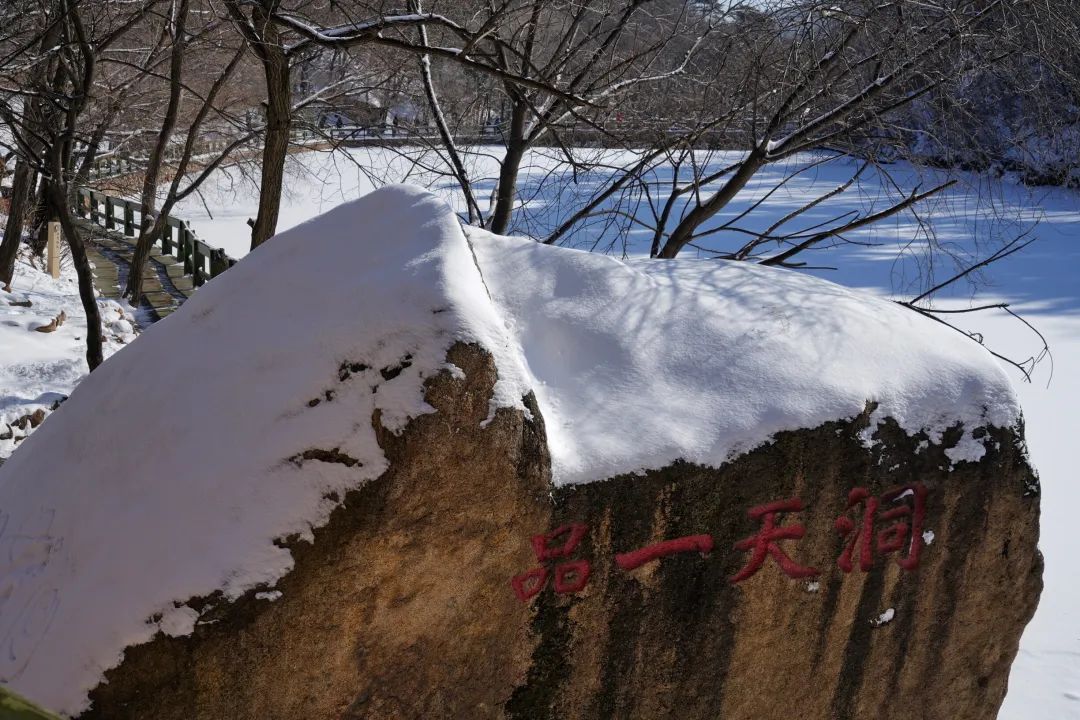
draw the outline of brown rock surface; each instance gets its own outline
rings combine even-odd
[[[483,428],[496,369],[488,355],[474,346],[457,345],[448,358],[467,373],[463,380],[441,375],[428,383],[428,400],[438,412],[414,419],[402,435],[379,434],[392,469],[350,495],[311,543],[292,541],[296,568],[277,585],[283,596],[272,602],[250,593],[233,604],[206,597],[188,602],[203,619],[191,637],[164,637],[127,650],[124,660],[93,693],[88,718],[200,719],[421,718],[657,718],[747,720],[762,718],[981,720],[996,715],[1023,627],[1034,611],[1041,586],[1041,557],[1038,552],[1038,486],[1010,430],[991,429],[987,457],[949,469],[944,450],[956,439],[918,449],[920,440],[886,425],[870,450],[858,440],[868,416],[790,433],[717,469],[679,464],[638,477],[622,477],[579,487],[551,488],[542,419],[503,409]],[[751,577],[732,583],[752,554],[733,545],[761,530],[768,517],[749,518],[748,509],[776,501],[797,499],[805,509],[774,515],[777,529],[804,525],[805,537],[777,541],[795,565],[817,569],[815,577],[790,579],[771,553]],[[893,488],[921,487],[927,491],[924,504],[911,495],[883,500],[873,533],[884,532],[866,571],[860,567],[861,535],[850,573],[837,566],[847,541],[835,527],[841,515],[862,527],[864,506]],[[663,541],[703,535],[712,540],[712,552],[680,552],[624,571],[615,556]],[[581,542],[565,557],[538,562],[529,538],[574,523],[586,526]],[[549,569],[546,586],[526,602],[515,597],[510,579],[538,566]],[[917,533],[894,528],[897,522],[913,523],[923,504],[928,541],[911,568]],[[557,567],[583,559],[590,565],[559,577],[565,593],[555,593]],[[333,454],[314,447],[307,462],[335,462]],[[866,488],[868,497],[847,508],[851,489]],[[899,537],[899,551],[879,552]]]

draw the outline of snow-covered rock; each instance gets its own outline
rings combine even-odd
[[[462,229],[447,207],[420,189],[396,185],[342,206],[269,241],[95,371],[0,470],[0,683],[63,713],[130,713],[143,702],[161,702],[156,718],[229,715],[261,718],[287,694],[281,717],[318,717],[359,699],[391,664],[387,693],[423,704],[452,684],[463,707],[489,691],[508,704],[532,657],[514,644],[555,642],[541,631],[528,641],[532,610],[508,592],[509,575],[531,561],[527,535],[566,519],[567,506],[590,518],[592,551],[623,552],[619,540],[663,540],[684,522],[663,512],[665,488],[683,482],[702,507],[684,516],[707,525],[685,532],[722,534],[747,534],[744,507],[795,492],[810,496],[863,484],[885,492],[890,481],[949,482],[950,509],[961,482],[987,488],[984,500],[1025,519],[1038,509],[1019,500],[1030,474],[1010,437],[1020,413],[1007,379],[989,354],[972,340],[896,305],[793,272],[732,263],[630,262]],[[737,552],[708,572],[717,613],[738,606],[739,594],[722,583],[742,562]],[[879,567],[903,598],[878,598],[868,606],[897,608],[893,629],[920,606],[891,563]],[[821,498],[807,542],[825,553],[834,532],[825,519],[844,510],[845,496]],[[833,569],[813,596],[860,605],[856,581]],[[639,501],[634,531],[600,530],[604,512],[626,515],[621,493]],[[654,630],[672,631],[666,604],[627,642],[655,650]],[[446,634],[465,628],[484,640],[463,644],[444,673],[427,666],[448,653]],[[592,598],[627,596],[627,581],[604,568]],[[1032,535],[1019,536],[1012,571],[1023,574],[1036,556]],[[288,637],[287,647],[246,657],[244,633],[258,646]],[[366,709],[373,718],[408,711],[383,699]],[[336,649],[311,625],[329,612]],[[574,631],[581,642],[596,640],[599,617]],[[993,661],[1015,653],[1014,622]],[[156,674],[165,666],[197,674],[181,682]],[[542,596],[541,615],[574,598]],[[934,552],[950,543],[950,532],[937,526]],[[192,652],[221,665],[196,672]],[[1009,490],[986,482],[995,470],[1012,483]],[[744,469],[773,470],[775,478],[748,477]],[[160,681],[194,704],[167,698]],[[823,456],[813,460],[806,438],[819,442]],[[660,596],[689,601],[661,582]],[[315,672],[326,687],[313,694],[308,687]],[[787,579],[777,574],[768,581],[773,594]],[[844,662],[843,647],[821,661]],[[633,472],[643,478],[596,483]]]

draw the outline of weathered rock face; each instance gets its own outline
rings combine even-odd
[[[943,449],[885,426],[870,450],[858,439],[868,417],[788,434],[717,469],[680,464],[640,476],[552,490],[542,418],[504,409],[483,427],[496,372],[490,357],[475,346],[457,345],[448,359],[465,371],[464,379],[442,374],[428,383],[428,400],[438,411],[413,420],[401,436],[379,435],[392,469],[349,496],[311,543],[291,542],[296,568],[276,586],[282,595],[273,602],[253,592],[231,605],[206,597],[188,603],[202,613],[193,635],[134,646],[93,695],[88,718],[252,718],[720,718],[738,720],[770,717],[981,720],[996,715],[1023,627],[1034,611],[1041,586],[1041,557],[1038,552],[1038,486],[1009,430],[989,430],[993,440],[983,461],[950,467]],[[333,454],[313,452],[305,462],[334,462]]]

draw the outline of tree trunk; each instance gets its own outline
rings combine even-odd
[[[50,114],[56,112],[56,105],[44,102],[45,92],[39,96],[30,98],[23,109],[23,122],[25,126],[28,146],[20,149],[20,159],[13,182],[19,180],[19,166],[25,166],[26,173],[23,187],[18,189],[13,186],[11,210],[5,234],[5,241],[10,238],[17,248],[21,235],[29,218],[37,219],[44,215],[42,198],[45,192],[36,190],[40,180],[35,163],[45,149],[45,138]],[[58,56],[40,66],[31,82],[49,88],[58,95],[63,94],[58,82],[61,74]],[[41,50],[58,47],[63,33],[62,23],[52,22],[41,38],[40,45]],[[6,268],[9,272],[13,269],[14,255],[10,258],[11,268],[5,265],[6,254],[0,250],[0,280],[4,275]],[[31,238],[30,246],[38,256],[44,251],[35,238]],[[29,212],[31,207],[35,209],[34,213]]]
[[[103,362],[101,319],[94,288],[92,271],[83,241],[74,224],[67,203],[67,196],[62,185],[51,181],[47,186],[49,214],[58,218],[70,249],[77,275],[80,298],[87,320],[87,341],[86,359],[91,372]]]
[[[527,146],[524,139],[527,108],[523,102],[514,102],[511,113],[511,119],[507,143],[507,149],[501,164],[497,190],[496,205],[489,224],[490,231],[496,234],[506,234],[511,224],[516,197],[516,187],[521,163]]]
[[[275,234],[278,219],[291,122],[291,86],[289,60],[281,44],[280,35],[275,25],[263,8],[257,5],[252,10],[254,23],[264,31],[260,56],[263,64],[267,92],[266,127],[261,172],[260,202],[257,215],[252,228],[251,249],[255,248]]]
[[[113,105],[108,111],[106,115],[98,124],[86,145],[86,149],[75,175],[68,189],[81,187],[86,184],[90,170],[94,164],[102,142],[106,133],[112,126],[115,118],[121,109],[120,105]]]
[[[29,204],[32,175],[30,165],[21,158],[17,160],[13,178],[8,218],[5,228],[3,239],[0,243],[0,285],[10,284],[13,278],[15,260],[17,256],[24,224],[25,215]]]
[[[175,14],[170,69],[170,94],[161,126],[144,175],[140,211],[141,215],[140,228],[124,294],[133,306],[137,306],[142,298],[143,271],[146,267],[152,247],[163,226],[158,220],[155,210],[158,182],[161,168],[168,145],[177,123],[182,93],[183,60],[186,46],[185,38],[188,0],[181,0]]]
[[[152,207],[143,202],[142,207],[142,217],[139,234],[132,257],[126,285],[123,294],[133,306],[137,307],[142,299],[143,273],[146,267],[153,244],[157,237],[152,231],[155,226]]]
[[[31,185],[32,190],[29,204],[34,208],[28,215],[32,221],[31,226],[34,232],[30,233],[29,241],[32,253],[38,257],[43,257],[47,243],[47,230],[45,226],[46,220],[56,220],[49,216],[46,199],[46,181],[36,170]]]
[[[32,252],[37,258],[44,258],[45,253],[48,243],[49,228],[49,223],[58,221],[58,218],[52,213],[50,204],[46,203],[39,203],[35,218],[36,229],[30,238],[30,244]]]
[[[703,203],[699,204],[680,221],[656,257],[663,259],[673,259],[693,238],[695,232],[703,223],[714,216],[728,204],[766,162],[764,152],[759,148],[754,148],[726,184]]]

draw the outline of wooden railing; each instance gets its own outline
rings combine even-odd
[[[198,238],[185,221],[168,216],[162,235],[155,245],[163,254],[170,255],[183,264],[183,274],[192,276],[194,285],[200,286],[210,279],[218,276],[237,262],[220,248],[213,248]],[[142,218],[141,203],[107,195],[101,192],[81,187],[77,192],[75,208],[76,215],[105,228],[133,238],[137,237]]]

